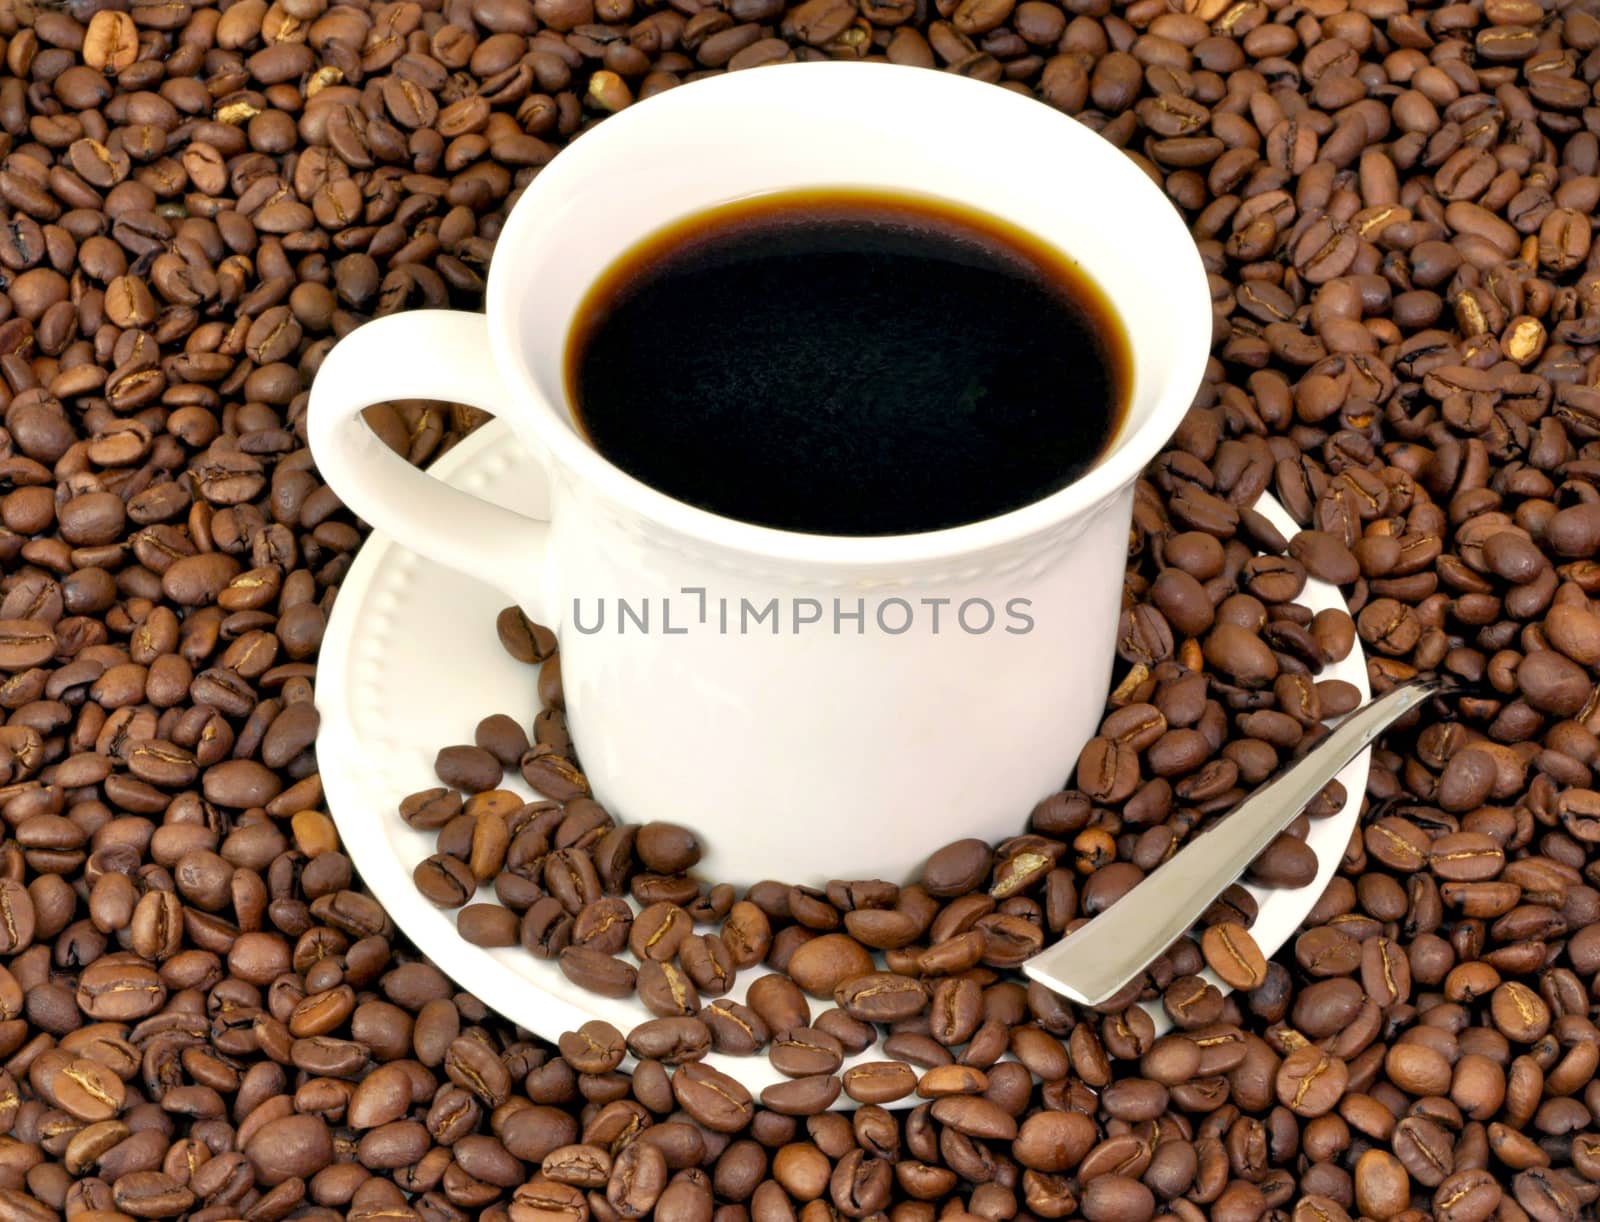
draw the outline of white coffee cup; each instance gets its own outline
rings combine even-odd
[[[1021,830],[1035,801],[1067,784],[1080,748],[1095,731],[1111,673],[1135,478],[1183,418],[1204,372],[1212,333],[1208,281],[1184,222],[1160,190],[1124,153],[1069,117],[1014,92],[939,72],[877,64],[824,63],[772,67],[694,82],[632,107],[580,137],[536,177],[512,211],[496,246],[484,314],[417,310],[363,325],[334,348],[318,372],[309,403],[310,443],[323,475],[354,512],[416,551],[497,587],[558,634],[568,722],[595,796],[622,820],[675,820],[702,834],[707,876],[736,882],[908,876],[933,849],[960,837],[1001,838]],[[831,537],[781,531],[723,518],[669,497],[612,467],[576,430],[565,399],[563,361],[570,324],[585,293],[619,255],[667,224],[733,199],[814,186],[863,186],[944,199],[1003,218],[1076,259],[1123,320],[1132,352],[1132,391],[1122,427],[1102,460],[1064,490],[973,525],[893,537]],[[549,481],[549,521],[534,521],[454,489],[410,467],[363,424],[361,409],[401,397],[462,401],[502,416],[545,467],[529,477]]]

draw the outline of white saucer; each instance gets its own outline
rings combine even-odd
[[[527,727],[537,710],[536,669],[510,660],[499,644],[494,623],[508,596],[414,554],[376,532],[365,543],[340,588],[321,650],[316,686],[321,722],[317,750],[327,803],[355,867],[397,925],[423,953],[487,1005],[550,1042],[592,1019],[604,1019],[625,1033],[652,1015],[636,1000],[602,998],[572,985],[553,962],[537,960],[521,948],[484,949],[468,943],[457,934],[453,913],[436,909],[418,894],[411,879],[414,866],[434,850],[433,835],[410,829],[397,815],[398,804],[405,795],[437,785],[431,764],[439,747],[470,742],[478,720],[491,713],[507,713]],[[547,501],[541,468],[501,421],[491,421],[432,466],[432,475],[506,507],[540,516]],[[1253,933],[1269,957],[1293,934],[1332,876],[1350,839],[1365,788],[1370,753],[1364,752],[1339,775],[1349,799],[1340,814],[1314,823],[1308,840],[1320,859],[1315,883],[1297,890],[1250,888],[1261,908]],[[743,1058],[712,1053],[707,1062],[739,1080],[754,1094],[783,1080],[762,1054]],[[1320,677],[1345,679],[1369,697],[1364,659],[1358,651]],[[1335,588],[1311,581],[1298,601],[1314,610],[1343,605]],[[1288,536],[1298,529],[1276,502],[1264,495],[1256,507]],[[748,983],[770,968],[742,971],[730,996],[742,1002]],[[878,1047],[844,1063],[886,1059]],[[513,773],[503,786],[534,796]],[[1160,1007],[1149,1007],[1159,1030],[1168,1026]],[[487,888],[475,900],[496,902]],[[1019,833],[1028,814],[1018,810]],[[842,1093],[838,1106],[854,1106]]]

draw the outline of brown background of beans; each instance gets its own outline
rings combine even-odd
[[[1591,241],[1600,185],[1600,14],[1592,0],[1411,5],[1391,0],[445,0],[0,3],[0,818],[0,1220],[166,1218],[741,1222],[1050,1218],[1329,1222],[1570,1222],[1591,1212],[1600,1184],[1596,1030],[1600,613],[1600,260]],[[637,841],[606,862],[727,920],[686,934],[675,959],[713,980],[737,950],[787,969],[761,996],[795,1089],[759,1104],[694,1058],[702,1037],[730,1040],[750,1017],[730,1010],[631,1034],[640,1067],[622,1077],[623,1033],[594,1028],[545,1047],[491,1014],[410,951],[356,879],[321,800],[315,762],[315,661],[330,602],[363,532],[319,479],[304,443],[305,389],[330,344],[368,317],[420,305],[476,306],[494,239],[518,189],[584,126],[696,75],[792,59],[875,57],[975,76],[1078,115],[1147,170],[1187,215],[1212,278],[1214,358],[1192,412],[1138,490],[1116,688],[1093,760],[1011,843],[952,845],[903,888],[845,881],[814,894],[772,885],[732,898],[649,867]],[[1361,829],[1299,938],[1270,964],[1249,955],[1247,904],[1230,895],[1207,920],[1249,990],[1224,999],[1195,978],[1203,951],[1180,943],[1141,982],[1178,1028],[1157,1042],[1133,1011],[1080,1012],[1015,979],[1013,960],[1103,904],[1304,743],[1350,694],[1314,681],[1317,663],[1361,638],[1376,686],[1440,668],[1482,686],[1397,730],[1376,753]],[[896,1055],[840,1087],[914,1108],[819,1115],[834,1047],[863,1035],[847,1004],[892,1028]],[[421,463],[480,421],[460,407],[413,401],[369,413],[386,442]],[[567,789],[569,882],[598,845],[557,720],[548,717],[532,768]],[[1345,589],[1354,619],[1301,620],[1278,542],[1298,566]],[[895,932],[902,985],[833,996]],[[1306,531],[1270,540],[1249,504],[1270,488]],[[540,867],[538,894],[547,934],[569,914]],[[459,858],[475,883],[497,847],[484,833]],[[1295,849],[1256,869],[1294,881]],[[675,997],[662,959],[647,987]],[[894,1018],[921,988],[929,1009]]]

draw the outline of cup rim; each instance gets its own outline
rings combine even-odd
[[[508,382],[533,400],[533,410],[515,413],[513,427],[523,424],[561,467],[607,498],[657,526],[715,547],[775,560],[832,567],[887,567],[949,560],[1019,544],[1094,510],[1135,480],[1182,421],[1201,382],[1211,349],[1209,282],[1198,251],[1180,213],[1141,170],[1125,161],[1133,189],[1157,193],[1166,207],[1158,212],[1173,257],[1163,273],[1173,295],[1192,297],[1196,324],[1180,333],[1142,342],[1166,343],[1171,371],[1144,423],[1118,437],[1113,451],[1066,487],[1007,512],[966,524],[907,535],[839,536],[786,530],[737,520],[681,501],[626,473],[599,453],[572,425],[567,404],[549,402],[527,368],[511,326],[512,294],[528,290],[499,253],[490,267],[486,297],[492,352]],[[724,114],[739,114],[740,98],[778,91],[859,90],[862,80],[890,76],[901,96],[914,91],[933,104],[1002,111],[996,121],[1048,121],[1063,139],[1120,159],[1124,154],[1070,115],[1007,89],[952,74],[888,63],[799,62],[719,75],[683,84],[619,113],[587,132],[531,181],[508,216],[497,243],[499,252],[538,242],[541,201],[560,189],[560,181],[591,170],[577,165],[574,149],[596,164],[616,163],[641,115],[671,122],[670,108],[716,101]],[[1128,326],[1137,396],[1138,329]]]

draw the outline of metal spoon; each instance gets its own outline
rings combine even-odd
[[[1434,696],[1458,690],[1459,685],[1446,677],[1408,680],[1348,715],[1311,751],[1205,831],[1089,923],[1022,965],[1028,976],[1069,999],[1092,1006],[1114,996],[1177,940],[1342,768],[1401,716]]]

